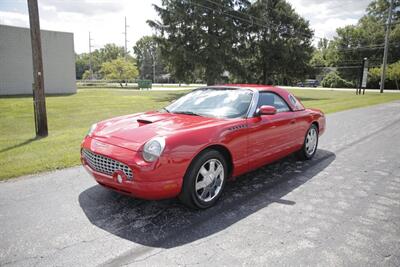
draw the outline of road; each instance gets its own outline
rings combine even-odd
[[[77,167],[34,176],[24,177],[0,183],[0,266],[7,266],[118,266],[122,265],[143,266],[173,266],[178,265],[237,266],[241,265],[258,266],[290,266],[294,265],[329,266],[400,266],[400,101],[387,104],[341,112],[329,115],[327,133],[320,139],[320,148],[312,161],[299,162],[292,156],[243,176],[227,185],[225,193],[216,207],[203,211],[189,210],[175,200],[155,201],[136,200],[110,191],[97,185],[81,167]]]

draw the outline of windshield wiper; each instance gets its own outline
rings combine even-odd
[[[179,114],[191,115],[196,116],[202,116],[198,114],[190,111],[176,111],[172,113]]]
[[[167,108],[163,107],[162,110],[166,111],[167,113],[171,113],[170,112]]]

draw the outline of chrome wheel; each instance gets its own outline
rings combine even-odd
[[[311,127],[308,132],[307,135],[305,144],[305,148],[308,155],[312,155],[315,152],[317,145],[318,136],[317,131],[315,127]]]
[[[198,198],[204,202],[208,202],[214,199],[218,195],[221,190],[224,181],[224,177],[225,173],[223,164],[217,159],[210,159],[203,164],[199,170],[196,177],[195,184],[195,191]]]

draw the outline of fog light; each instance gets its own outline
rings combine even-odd
[[[119,173],[117,176],[117,182],[121,184],[123,180],[123,178]]]

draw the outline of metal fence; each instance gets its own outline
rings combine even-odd
[[[182,84],[174,83],[153,83],[149,80],[130,80],[121,82],[117,80],[77,80],[77,88],[83,88],[87,89],[92,88],[99,88],[134,89],[140,89],[138,85],[142,85],[141,88],[146,89],[150,89],[177,88],[177,89],[182,88],[188,88],[201,87],[206,85],[204,84],[188,84],[180,83]]]

